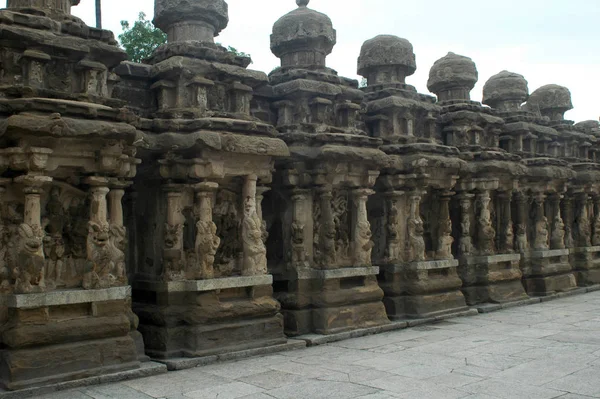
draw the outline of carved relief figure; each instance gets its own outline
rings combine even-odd
[[[245,199],[244,206],[243,234],[244,252],[244,274],[249,275],[258,275],[267,273],[267,268],[266,249],[262,237],[261,221],[257,213],[255,200],[249,197]]]
[[[226,275],[231,273],[235,262],[239,257],[241,251],[241,247],[239,229],[239,222],[238,209],[235,204],[235,194],[227,190],[219,190],[217,196],[213,212],[215,223],[217,226],[217,233],[221,241],[221,244],[218,249],[215,258],[215,266],[219,268],[221,274]]]
[[[558,213],[555,217],[553,224],[553,228],[550,240],[552,249],[565,249],[565,225],[561,216]]]
[[[9,229],[0,220],[0,293],[4,293],[12,291],[11,278],[11,274],[9,261],[8,256],[9,258]]]
[[[452,232],[452,221],[448,219],[441,222],[439,230],[438,239],[438,248],[436,254],[436,259],[453,259],[452,250],[452,245],[454,240],[451,234]]]
[[[184,272],[185,258],[183,250],[183,244],[181,238],[183,236],[184,226],[183,224],[171,225],[167,223],[165,225],[165,231],[164,246],[165,244],[164,255],[165,262],[164,269],[164,276],[167,281],[173,281],[180,280],[185,278]]]
[[[460,201],[461,213],[461,235],[459,243],[459,252],[463,255],[467,255],[471,253],[473,249],[471,234],[470,230],[471,230],[470,212],[471,206],[471,199],[464,199]]]
[[[356,227],[358,230],[357,242],[355,244],[357,247],[355,253],[355,266],[371,266],[371,256],[374,243],[371,239],[372,235],[370,226],[369,222],[364,221],[358,223]]]
[[[515,243],[516,249],[519,252],[524,252],[528,250],[529,246],[527,236],[526,226],[523,224],[518,224],[517,226]]]
[[[417,215],[416,219],[415,217],[410,218],[408,222],[408,252],[407,256],[410,261],[424,261],[426,257],[425,256],[425,243],[423,235],[424,233],[424,229],[422,220]]]
[[[13,238],[15,241],[10,256],[10,262],[15,282],[15,293],[21,293],[44,292],[46,289],[45,274],[45,264],[43,248],[43,243],[44,233],[41,226],[33,226],[23,223],[18,228],[18,234]]]
[[[109,254],[111,261],[111,275],[114,279],[111,285],[127,285],[126,267],[125,258],[125,252],[127,244],[127,232],[125,226],[110,226],[109,250]]]
[[[399,230],[400,225],[400,221],[398,205],[396,201],[392,201],[388,211],[387,232],[387,240],[386,257],[388,262],[398,261],[402,260],[402,246],[401,246]]]
[[[503,246],[502,251],[503,249],[503,253],[513,253],[514,251],[514,233],[513,228],[514,230],[513,222],[509,220],[505,228],[504,235]]]
[[[600,212],[595,216],[594,220],[594,224],[593,229],[594,231],[592,239],[592,245],[596,246],[600,246]]]
[[[579,241],[578,245],[582,247],[591,246],[591,223],[588,214],[587,210],[587,206],[583,206],[579,214],[579,217],[577,221],[577,236]]]
[[[548,243],[549,239],[548,222],[547,218],[544,216],[535,223],[535,231],[534,248],[543,250],[544,249],[548,249],[549,247]]]
[[[306,261],[306,253],[304,241],[304,225],[297,222],[293,222],[291,226],[292,248],[292,263],[295,265],[304,265]]]
[[[214,277],[214,265],[215,257],[221,241],[217,234],[217,227],[215,223],[211,221],[198,221],[196,225],[197,232],[195,244],[195,249],[197,260],[199,263],[199,270],[195,271],[193,278],[202,278],[206,279]]]
[[[492,225],[490,210],[489,204],[491,200],[489,195],[481,195],[480,200],[481,212],[478,221],[478,227],[479,249],[481,254],[493,254],[494,250],[495,230]]]
[[[112,264],[110,256],[110,250],[108,246],[110,233],[108,224],[99,224],[92,221],[88,222],[87,253],[87,258],[88,262],[86,266],[86,272],[83,279],[83,287],[86,289],[92,289],[107,288],[111,286],[111,268]]]
[[[334,197],[332,206],[333,208],[333,217],[335,233],[335,242],[336,254],[338,258],[348,259],[350,243],[350,238],[347,213],[348,211],[348,205],[347,196],[344,194],[339,194]]]

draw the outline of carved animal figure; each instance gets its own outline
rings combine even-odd
[[[355,256],[355,260],[356,266],[371,266],[371,256],[374,243],[371,239],[372,235],[370,226],[369,222],[364,221],[357,223],[358,235],[356,244]]]
[[[18,233],[15,238],[16,244],[14,245],[10,263],[13,271],[13,277],[15,281],[15,293],[21,293],[42,292],[46,290],[45,275],[45,265],[43,247],[43,240],[44,234],[41,226],[31,226],[27,224],[21,224],[18,229]]]
[[[554,221],[553,230],[551,236],[551,245],[552,249],[565,249],[565,225],[562,218],[559,216],[557,216]]]
[[[520,225],[517,225],[516,242],[516,250],[519,252],[524,252],[528,250],[529,248],[528,240],[527,239],[526,226],[522,224],[518,224]]]
[[[408,222],[408,236],[409,254],[408,258],[412,261],[424,261],[426,257],[425,254],[425,244],[423,235],[424,231],[423,223],[421,219],[417,217],[418,218],[411,218]]]
[[[90,221],[88,224],[88,233],[86,245],[88,262],[86,272],[83,279],[83,287],[87,289],[109,288],[111,284],[110,278],[111,266],[110,249],[108,248],[109,236],[109,228],[108,224],[100,224]]]
[[[534,249],[548,249],[548,241],[549,237],[548,224],[547,218],[545,216],[536,222],[535,226],[535,230]]]
[[[197,256],[197,260],[199,263],[199,269],[196,274],[195,278],[212,278],[214,275],[214,265],[215,257],[221,241],[217,234],[217,225],[211,221],[200,221],[196,224],[197,232],[195,245],[195,249]]]

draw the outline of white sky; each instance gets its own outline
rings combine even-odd
[[[312,0],[309,6],[330,16],[337,31],[338,43],[328,58],[328,66],[335,69],[343,76],[359,78],[356,74],[356,60],[363,42],[379,34],[393,34],[410,40],[414,46],[418,65],[417,73],[406,80],[421,92],[428,93],[426,86],[429,70],[435,61],[451,51],[473,58],[479,68],[480,80],[472,93],[473,99],[480,101],[483,84],[488,78],[504,69],[524,75],[529,82],[530,91],[549,83],[564,85],[572,91],[575,108],[567,114],[567,118],[577,121],[592,119],[598,120],[600,109],[596,99],[600,91],[600,0],[462,0],[458,1],[440,0]],[[296,8],[295,0],[228,0],[230,19],[229,25],[217,40],[252,55],[253,63],[251,68],[269,72],[279,64],[269,48],[272,25],[279,17]],[[103,27],[114,31],[117,36],[121,31],[120,20],[134,21],[142,10],[152,19],[154,0],[102,0],[103,12]],[[94,0],[83,0],[72,12],[91,25],[95,25]],[[7,0],[0,0],[0,7],[5,7]]]

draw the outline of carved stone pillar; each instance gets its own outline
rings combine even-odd
[[[436,255],[436,259],[444,260],[445,259],[453,259],[452,250],[452,245],[454,241],[452,234],[452,223],[450,217],[449,204],[451,197],[456,193],[449,191],[443,191],[439,198],[440,203],[439,205],[437,246]]]
[[[308,195],[306,190],[293,189],[291,198],[292,200],[292,214],[291,237],[291,257],[292,267],[297,270],[308,266],[308,255],[307,246],[310,242],[310,237],[307,236],[308,231],[306,228],[306,215],[309,214],[307,208],[307,203]]]
[[[527,207],[528,201],[527,194],[523,192],[519,192],[516,196],[517,212],[516,219],[517,217],[517,224],[515,242],[515,249],[519,252],[526,252],[529,248],[528,235],[527,231],[528,217],[528,212]]]
[[[182,200],[183,192],[183,186],[174,184],[169,184],[162,187],[166,194],[167,206],[167,214],[165,226],[164,241],[164,254],[163,277],[168,281],[185,279],[185,259],[184,254],[183,241],[185,218],[182,212],[183,210]]]
[[[260,186],[256,188],[256,202],[257,214],[261,222],[261,228],[263,244],[265,242],[265,246],[268,238],[268,233],[266,221],[264,220],[262,206],[262,202],[264,198],[265,193],[270,190],[270,187]]]
[[[262,222],[258,214],[256,198],[257,186],[257,175],[248,175],[245,180],[243,189],[244,213],[242,227],[243,255],[242,276],[267,274],[267,269],[266,248],[263,241]]]
[[[110,191],[108,194],[108,198],[110,209],[109,213],[110,217],[110,226],[123,227],[124,223],[123,209],[122,200],[124,196],[125,192],[124,188],[120,187],[111,187]]]
[[[126,264],[127,232],[124,222],[123,206],[122,202],[125,192],[124,188],[128,185],[127,183],[115,182],[110,185],[110,190],[108,194],[109,216],[109,235],[111,254],[111,259],[114,266],[111,272],[122,285],[127,285],[127,280]]]
[[[214,193],[218,187],[218,183],[204,182],[195,186],[196,194],[195,206],[196,220],[196,232],[195,245],[196,263],[191,269],[188,274],[188,278],[195,279],[209,279],[214,277],[214,263],[216,254],[220,243],[220,239],[217,235],[217,227],[213,220],[212,205]]]
[[[406,257],[408,261],[424,261],[426,258],[425,252],[424,231],[423,221],[420,215],[420,204],[422,197],[422,192],[418,190],[412,191],[409,196],[409,212],[407,220],[407,247],[406,251],[407,253]]]
[[[477,193],[476,200],[479,205],[479,216],[477,222],[477,242],[479,253],[485,255],[490,255],[494,253],[494,245],[496,233],[492,223],[490,207],[491,198],[488,190],[484,190]]]
[[[459,242],[459,253],[462,255],[471,255],[473,251],[473,247],[471,231],[471,216],[473,199],[475,195],[474,194],[462,193],[459,197],[461,213],[460,215],[461,219],[461,226],[460,230],[461,234]]]
[[[549,249],[549,230],[547,217],[545,215],[544,204],[546,197],[546,195],[542,193],[537,193],[534,197],[534,212],[535,216],[534,235],[534,249],[539,250],[545,250]]]
[[[318,265],[323,269],[335,268],[337,260],[335,242],[336,230],[333,215],[332,203],[333,195],[331,187],[324,187],[319,190],[319,197],[321,212],[319,223],[318,242],[318,250],[319,254],[318,261]]]
[[[514,236],[511,207],[512,195],[512,191],[498,193],[498,198],[500,202],[500,206],[502,214],[501,224],[500,226],[501,230],[499,250],[502,253],[510,253],[514,252]]]
[[[575,245],[573,235],[574,214],[573,213],[573,201],[571,197],[567,195],[563,199],[562,203],[563,209],[563,215],[565,227],[565,237],[564,239],[566,248],[573,248]]]
[[[401,200],[405,193],[401,191],[391,191],[386,194],[387,198],[387,213],[386,226],[387,232],[386,236],[387,240],[386,247],[386,262],[390,264],[396,264],[404,261],[404,252],[402,246],[402,238],[401,229],[403,224],[400,216],[404,213],[401,207]]]
[[[552,213],[552,226],[550,240],[550,245],[551,249],[565,249],[565,225],[561,214],[560,203],[562,195],[555,193],[549,197],[549,200]]]
[[[369,189],[357,189],[352,192],[354,210],[353,220],[354,220],[352,237],[353,237],[354,266],[371,266],[371,255],[374,244],[372,240],[372,236],[370,224],[368,220],[367,209],[366,205],[369,195],[371,195],[375,192]]]
[[[579,193],[576,198],[578,211],[577,214],[576,230],[577,232],[577,247],[586,247],[591,246],[591,222],[589,217],[588,198],[588,193]]]

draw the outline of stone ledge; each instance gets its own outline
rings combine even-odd
[[[468,265],[477,264],[493,264],[497,263],[506,262],[520,261],[521,257],[521,254],[517,253],[515,254],[500,254],[496,255],[468,256],[461,258],[461,263],[464,263]]]
[[[397,330],[408,328],[408,323],[405,321],[393,321],[393,322],[379,326],[359,329],[326,335],[316,334],[306,334],[294,338],[305,341],[307,346],[313,346],[336,342],[343,340],[377,334]]]
[[[51,291],[42,293],[22,294],[10,294],[0,295],[0,306],[5,306],[11,308],[18,308],[22,309],[66,305],[107,301],[114,300],[123,300],[131,297],[131,286],[123,286],[104,289],[92,290],[77,289],[69,290]]]
[[[225,353],[217,355],[213,355],[194,358],[154,359],[154,361],[164,364],[169,371],[182,370],[207,365],[218,362],[237,360],[250,357],[286,351],[306,348],[306,342],[298,339],[288,339],[287,343],[238,351]]]
[[[32,388],[16,391],[10,391],[0,390],[0,399],[17,399],[34,398],[43,395],[66,390],[101,384],[112,383],[128,380],[158,375],[167,373],[167,367],[163,364],[155,362],[145,362],[140,365],[140,368],[136,369],[87,378],[60,383],[36,388]]]
[[[571,250],[568,249],[557,249],[553,250],[533,250],[521,254],[523,259],[538,258],[547,258],[564,256],[568,256]]]
[[[600,252],[600,246],[594,246],[590,247],[583,247],[573,248],[569,249],[569,250],[571,254],[584,253],[595,253]]]
[[[370,266],[368,267],[344,267],[337,269],[331,269],[325,270],[313,269],[299,270],[288,274],[288,279],[297,279],[301,280],[314,279],[319,279],[324,280],[331,279],[355,277],[378,275],[379,273],[379,266]]]
[[[482,304],[474,306],[479,313],[488,313],[504,309],[534,304],[541,303],[541,298],[537,297],[532,298],[514,301],[498,304],[494,304],[490,303],[486,304]]]
[[[456,267],[459,265],[459,261],[455,259],[448,259],[446,260],[424,261],[413,262],[401,264],[389,265],[384,265],[380,267],[387,272],[394,273],[400,273],[406,270],[429,270],[446,269]]]
[[[201,280],[190,280],[166,282],[140,281],[134,283],[134,288],[139,290],[161,292],[202,292],[222,289],[247,287],[267,285],[271,285],[273,281],[272,275],[261,275],[259,276],[240,276],[236,277],[220,278]]]

